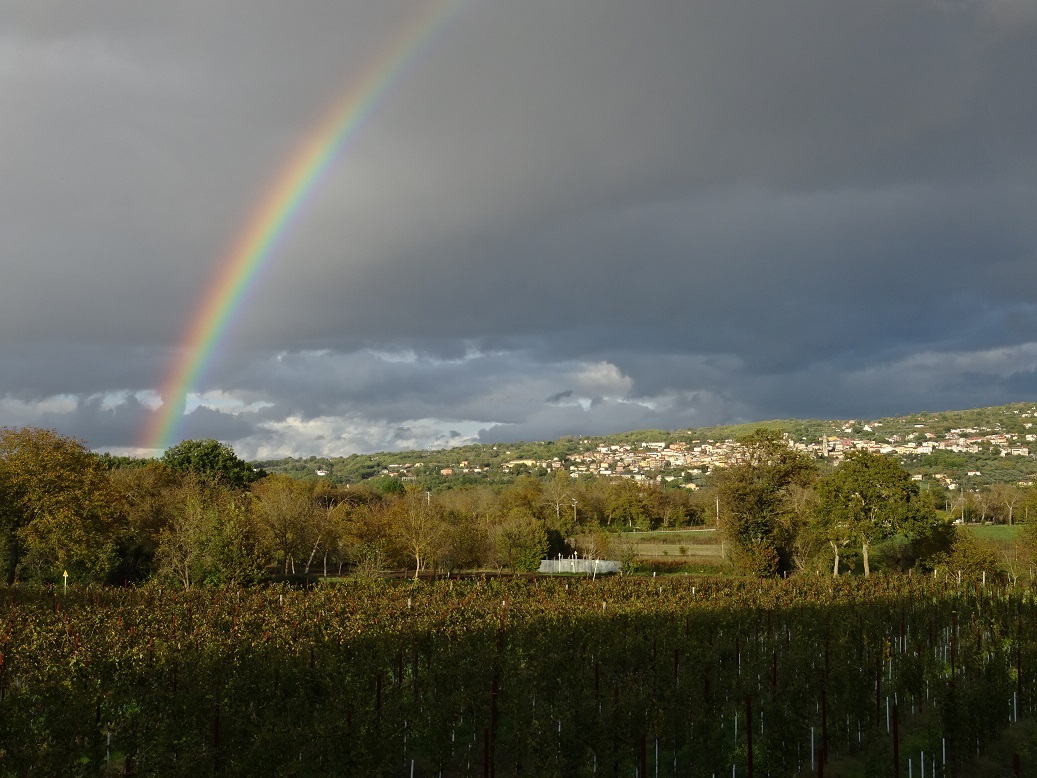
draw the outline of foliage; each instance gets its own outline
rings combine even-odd
[[[406,489],[402,481],[395,477],[387,476],[374,479],[372,487],[384,494],[391,495],[401,495],[405,493]]]
[[[733,555],[736,568],[746,575],[761,578],[772,577],[778,574],[780,567],[779,555],[774,545],[761,539],[751,538],[736,545]]]
[[[536,571],[548,550],[548,539],[545,524],[526,509],[516,506],[509,510],[499,525],[495,526],[492,536],[496,550],[495,560],[500,567],[520,571]]]
[[[115,564],[115,496],[110,488],[106,472],[96,456],[77,440],[60,436],[55,431],[33,428],[16,429],[4,428],[0,430],[0,535],[4,539],[8,583],[19,577],[55,581],[66,571],[76,580],[104,580]]]
[[[936,567],[954,575],[960,575],[966,580],[982,579],[984,575],[991,577],[1002,573],[1002,562],[995,545],[978,537],[975,533],[964,527],[957,527],[952,545],[949,551],[936,559]]]
[[[823,477],[817,485],[819,522],[836,555],[834,572],[838,575],[838,546],[852,543],[861,548],[865,574],[870,575],[869,548],[876,542],[901,534],[908,538],[928,539],[938,522],[932,505],[920,499],[917,487],[911,480],[909,475],[894,458],[861,450],[849,453],[835,470]]]
[[[212,478],[232,487],[243,488],[261,478],[265,473],[255,471],[252,466],[237,457],[232,448],[215,440],[186,440],[167,449],[160,460],[173,470]]]
[[[156,559],[160,578],[173,580],[187,590],[196,584],[254,583],[260,578],[265,557],[258,525],[253,514],[251,498],[205,478],[191,477],[182,480],[174,490],[170,521],[160,530]]]
[[[79,451],[57,489],[28,490],[32,457],[10,457],[0,468],[0,547],[10,580],[59,580],[67,566],[73,578],[127,582],[174,576],[173,559],[195,558],[176,579],[189,586],[224,580],[251,580],[259,573],[308,576],[409,568],[416,571],[535,568],[540,556],[589,551],[615,558],[623,544],[609,544],[607,530],[628,532],[709,524],[718,519],[727,550],[743,573],[763,575],[860,564],[870,571],[872,545],[880,567],[889,570],[930,569],[933,556],[948,549],[952,533],[947,522],[934,521],[936,504],[957,516],[1004,523],[1026,520],[1037,503],[1037,489],[994,482],[1033,466],[1033,458],[963,455],[957,464],[968,467],[972,456],[983,456],[983,476],[970,476],[956,505],[933,478],[912,499],[912,509],[867,542],[818,519],[815,465],[789,444],[831,432],[836,422],[769,422],[743,440],[745,458],[730,468],[693,476],[697,491],[682,488],[681,473],[657,482],[583,475],[574,479],[561,461],[567,454],[619,443],[632,449],[654,440],[695,445],[715,431],[643,431],[614,436],[456,448],[445,452],[422,451],[337,458],[316,457],[285,463],[284,474],[267,480],[217,441],[184,441],[159,461],[93,455],[73,440]],[[988,411],[990,429],[1024,431],[1035,410],[1008,406]],[[541,475],[504,474],[500,466],[519,457],[545,462]],[[915,428],[903,420],[867,432],[865,422],[844,423],[874,437]],[[949,420],[934,414],[918,415],[918,423],[955,429],[968,414]],[[1022,554],[1015,547],[999,549],[1014,574],[1027,569]],[[465,475],[440,475],[440,469],[459,462],[471,467]],[[427,517],[411,510],[415,493],[423,496]],[[29,429],[19,433],[42,441],[51,432]],[[716,430],[720,439],[740,429]]]
[[[735,562],[752,575],[769,575],[791,568],[791,545],[794,535],[794,505],[791,499],[793,486],[806,486],[812,481],[815,472],[812,462],[802,453],[792,449],[781,435],[765,429],[759,429],[739,441],[742,453],[740,461],[719,471],[714,480],[720,502],[720,530],[735,549]]]
[[[116,508],[119,515],[118,526],[122,529],[116,538],[119,564],[114,574],[114,581],[121,583],[143,581],[157,571],[155,558],[160,536],[170,519],[174,506],[173,496],[180,482],[180,476],[161,463],[150,459],[140,465],[116,468],[109,471],[109,479],[116,498]]]
[[[606,509],[610,524],[616,522],[629,528],[644,530],[654,529],[653,513],[646,491],[638,485],[630,481],[621,481],[614,484],[608,493],[607,505]]]
[[[282,567],[284,574],[294,573],[295,562],[305,558],[313,540],[313,532],[316,522],[317,506],[311,498],[309,485],[283,476],[272,475],[255,484],[252,491],[257,499],[257,511],[259,524],[262,528],[269,548],[273,551],[275,563]]]
[[[940,775],[977,775],[971,756],[997,740],[1014,716],[1029,717],[1037,690],[1037,602],[1033,589],[967,582],[939,573],[933,576],[745,581],[695,577],[669,578],[439,580],[419,583],[354,581],[342,586],[195,589],[70,587],[68,593],[29,586],[7,591],[0,643],[0,773],[7,775],[401,775],[511,775],[678,774],[748,774],[748,755],[774,775],[807,774],[817,756],[869,765],[870,774],[894,773],[886,711],[898,713],[902,775],[909,753],[939,760]],[[1010,760],[993,772],[1010,775]],[[752,746],[745,725],[751,708]]]

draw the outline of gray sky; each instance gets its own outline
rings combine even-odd
[[[1029,0],[522,0],[469,0],[426,40],[329,167],[253,287],[190,404],[179,437],[218,437],[246,457],[348,453],[795,417],[857,418],[998,404],[1037,398],[1037,5]],[[0,0],[0,426],[46,425],[99,449],[127,453],[139,440],[189,319],[268,187],[334,102],[358,82],[403,27],[431,7],[429,0],[132,2]]]

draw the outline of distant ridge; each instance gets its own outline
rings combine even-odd
[[[778,431],[799,442],[817,441],[821,436],[856,437],[884,440],[894,436],[917,436],[929,433],[938,437],[957,429],[971,429],[1010,433],[1023,437],[1037,434],[1037,402],[1017,402],[1010,404],[959,410],[929,411],[871,419],[775,419],[688,429],[665,430],[645,429],[607,435],[587,436],[566,435],[552,441],[519,441],[504,443],[482,443],[435,450],[406,450],[355,454],[344,457],[291,457],[254,462],[270,472],[280,472],[299,477],[324,475],[343,482],[353,482],[374,478],[395,467],[406,465],[420,467],[430,476],[467,462],[472,469],[499,468],[506,462],[524,460],[550,460],[604,446],[616,445],[638,446],[647,442],[688,443],[736,439],[759,428]]]

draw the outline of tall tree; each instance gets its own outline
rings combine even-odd
[[[499,497],[500,510],[506,513],[514,509],[519,509],[538,519],[542,519],[545,506],[542,483],[535,477],[528,475],[521,475],[501,490]]]
[[[160,460],[173,470],[192,473],[216,479],[229,486],[243,488],[256,481],[264,475],[263,471],[255,471],[252,466],[238,457],[230,446],[211,439],[205,440],[186,440],[167,449]]]
[[[821,479],[817,486],[819,516],[830,543],[853,543],[861,548],[865,575],[870,576],[870,549],[874,543],[910,528],[911,534],[916,534],[936,518],[930,502],[920,500],[918,489],[902,466],[892,457],[860,450],[850,452],[832,472]]]
[[[989,490],[994,500],[1002,510],[1002,513],[1006,523],[1010,525],[1014,525],[1014,515],[1016,507],[1020,504],[1024,496],[1022,489],[1011,484],[999,483],[991,486]]]
[[[116,581],[142,580],[154,573],[155,557],[161,533],[171,520],[174,503],[172,496],[181,477],[159,462],[148,460],[140,464],[109,469],[109,476],[117,497],[120,533],[117,539],[119,559]]]
[[[746,573],[764,576],[773,575],[790,566],[790,545],[794,536],[792,490],[793,486],[805,486],[812,482],[816,472],[814,464],[807,455],[792,448],[779,433],[761,428],[739,440],[740,452],[734,463],[717,471],[714,480],[719,501],[719,528],[724,538],[733,545],[736,564]]]
[[[576,520],[572,506],[573,492],[571,485],[571,479],[567,471],[559,469],[546,479],[542,488],[542,499],[549,508],[549,516],[544,517],[549,519],[551,527],[561,532],[567,536],[574,532]]]
[[[203,476],[189,475],[182,478],[169,492],[169,520],[160,532],[156,560],[160,574],[175,580],[186,589],[198,584],[252,583],[259,579],[265,559],[265,551],[260,533],[252,511],[252,496]]]
[[[649,504],[649,495],[645,489],[632,481],[624,479],[611,484],[606,505],[610,525],[614,520],[627,526],[643,530],[652,529],[654,523]]]
[[[253,486],[252,491],[258,500],[257,511],[260,525],[266,534],[268,544],[273,550],[286,575],[295,572],[295,561],[306,561],[315,537],[318,506],[314,503],[307,483],[282,475],[276,474],[267,477]]]
[[[51,430],[32,428],[15,429],[3,428],[0,432],[0,534],[6,549],[8,583],[24,573],[36,578],[54,580],[67,570],[77,579],[103,580],[115,564],[115,498],[106,470],[97,457],[78,440],[61,436]]]
[[[416,490],[407,493],[403,498],[396,501],[390,512],[396,532],[413,560],[415,569],[415,581],[419,577],[421,570],[435,565],[446,549],[447,533],[440,506],[431,500],[431,493]]]

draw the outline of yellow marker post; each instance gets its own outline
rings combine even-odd
[[[67,593],[67,586],[68,574],[67,569],[63,571],[64,585],[64,592]]]

